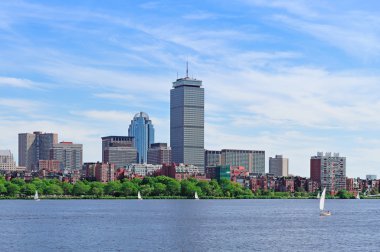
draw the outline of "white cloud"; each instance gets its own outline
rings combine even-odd
[[[74,115],[82,116],[92,120],[99,120],[100,122],[109,123],[119,122],[122,123],[126,123],[131,120],[132,117],[133,119],[133,114],[125,112],[112,110],[90,110],[86,111],[79,111],[81,112],[75,111],[70,112]]]
[[[31,88],[35,86],[37,85],[32,81],[27,79],[23,79],[10,77],[1,77],[0,75],[0,86],[7,86],[21,88]]]
[[[1,112],[5,114],[5,112],[10,114],[13,112],[9,109],[13,109],[19,112],[28,113],[36,112],[36,110],[40,109],[44,104],[38,101],[23,99],[5,98],[1,98],[0,96],[0,106],[2,106]]]

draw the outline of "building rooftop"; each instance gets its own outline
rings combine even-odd
[[[0,156],[12,156],[12,154],[10,150],[0,150]]]
[[[147,113],[143,112],[138,112],[140,113],[135,114],[134,119],[136,119],[140,117],[145,118],[147,120],[149,120],[149,117]]]
[[[183,77],[185,78],[180,78],[173,82],[173,88],[176,88],[182,86],[187,86],[200,87],[202,86],[202,82],[203,81],[188,77]]]

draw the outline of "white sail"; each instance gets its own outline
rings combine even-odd
[[[139,200],[143,200],[142,199],[140,192],[141,191],[138,191],[138,195],[137,196]]]
[[[320,193],[318,191],[317,198],[318,199],[320,199]]]
[[[194,197],[195,199],[199,199],[197,192],[195,192]]]
[[[358,191],[356,199],[360,199],[360,196]]]
[[[37,189],[35,192],[34,199],[35,200],[39,200],[38,193]]]
[[[326,192],[326,188],[324,188],[324,189],[321,196],[320,201],[320,210],[323,211],[324,210],[325,196]]]

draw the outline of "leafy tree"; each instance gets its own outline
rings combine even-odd
[[[210,196],[219,197],[223,196],[223,192],[219,184],[216,180],[211,180],[209,183],[209,184],[211,188],[211,192]]]
[[[181,183],[181,195],[183,196],[190,197],[194,197],[195,192],[199,193],[200,191],[199,187],[197,187],[192,181],[194,180],[182,180]]]
[[[157,196],[165,195],[166,193],[167,186],[165,184],[161,183],[155,183],[153,188],[153,192],[152,193]]]
[[[69,183],[65,182],[64,181],[61,185],[61,187],[63,190],[63,194],[66,195],[72,195],[73,189],[73,185]]]
[[[137,185],[134,183],[130,181],[124,181],[121,186],[121,191],[124,196],[128,196],[137,195],[138,189]]]
[[[62,195],[64,191],[63,190],[60,186],[54,183],[50,183],[52,184],[47,185],[44,190],[44,193],[47,195]]]
[[[87,194],[90,189],[90,186],[87,185],[81,181],[77,181],[73,187],[72,191],[73,195],[80,196],[78,195],[83,195]]]
[[[219,183],[224,195],[224,196],[229,197],[233,197],[235,194],[235,190],[234,186],[230,180],[223,178],[225,179],[221,179]]]
[[[166,186],[166,190],[168,195],[175,196],[180,195],[181,191],[181,184],[180,182],[176,180],[171,178],[167,183]]]
[[[151,195],[151,194],[153,190],[153,186],[152,188],[149,184],[145,184],[140,186],[141,193],[143,196],[147,196]]]
[[[0,183],[0,184],[0,194],[3,195],[7,193],[7,189],[5,185],[6,184]]]
[[[111,181],[113,182],[108,182],[104,189],[104,190],[106,194],[118,197],[121,195],[121,185],[120,181]]]
[[[16,184],[11,183],[7,183],[6,185],[7,189],[7,192],[9,196],[15,196],[19,194],[20,192],[20,187]]]
[[[155,182],[155,178],[153,177],[144,177],[144,178],[141,183],[143,185],[147,185],[147,184],[151,186],[153,186]]]
[[[89,194],[96,195],[98,197],[102,196],[104,193],[104,184],[100,182],[94,182],[90,183],[90,189]]]
[[[139,186],[142,182],[143,181],[139,178],[134,178],[130,181],[133,183],[137,186]]]
[[[209,182],[205,181],[199,181],[197,184],[197,186],[201,189],[202,195],[204,195],[211,196],[212,194],[212,187]]]
[[[20,192],[23,194],[30,196],[30,195],[34,195],[36,190],[36,186],[34,184],[30,183],[25,183],[27,184],[22,185],[20,189]]]
[[[15,178],[11,180],[12,183],[18,185],[19,187],[23,187],[21,186],[25,185],[25,180],[20,178]]]
[[[346,199],[353,198],[353,195],[346,190],[340,190],[337,194],[337,196],[341,199]]]
[[[32,181],[32,184],[34,184],[36,188],[37,191],[41,194],[43,193],[46,187],[46,182],[43,182],[45,181],[38,178],[34,178]]]

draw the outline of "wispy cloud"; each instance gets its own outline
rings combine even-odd
[[[130,121],[132,117],[133,119],[133,114],[131,113],[127,113],[122,111],[108,110],[91,110],[87,111],[80,111],[82,112],[74,111],[70,112],[75,115],[83,116],[89,119],[96,120],[101,120],[105,122],[112,122],[110,121],[122,122],[124,123]]]
[[[11,113],[13,112],[9,109],[13,109],[16,111],[26,113],[31,113],[35,112],[43,106],[44,106],[44,104],[38,101],[29,100],[25,99],[3,98],[0,97],[0,98],[0,105],[5,109],[1,111],[3,112],[7,112]]]
[[[1,77],[0,75],[0,86],[5,86],[21,88],[31,88],[37,86],[35,85],[37,84],[32,81],[27,79],[23,79],[10,77]]]
[[[192,13],[184,15],[183,16],[184,19],[197,20],[202,20],[215,19],[219,16],[213,13],[207,12],[203,12],[204,11],[200,12]]]

